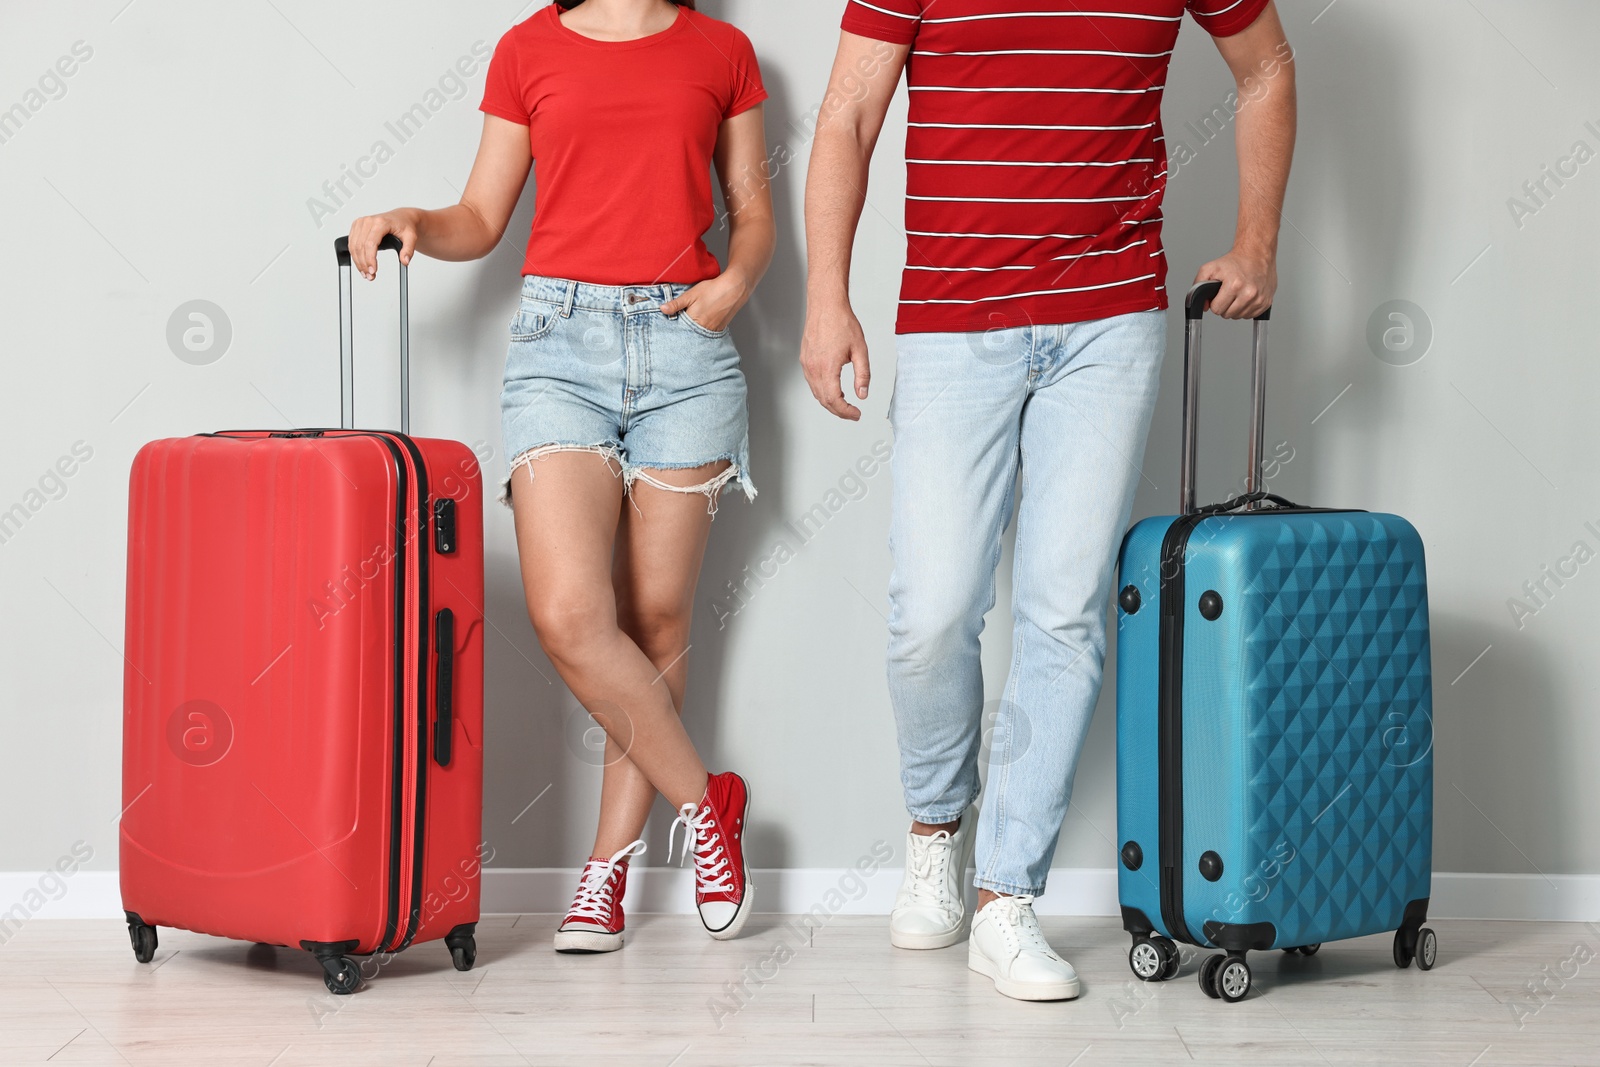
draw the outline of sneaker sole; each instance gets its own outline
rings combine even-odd
[[[893,947],[910,950],[935,950],[950,947],[963,939],[964,933],[963,924],[948,932],[931,934],[915,934],[899,932],[890,927],[890,940]]]
[[[749,878],[748,868],[745,870],[745,892],[734,918],[727,927],[715,931],[707,927],[708,934],[714,939],[721,941],[732,940],[738,936],[749,917],[754,896],[754,887]]]
[[[612,952],[621,949],[624,943],[623,931],[613,934],[589,931],[557,931],[554,936],[554,948],[556,952],[567,954],[594,954]]]
[[[969,969],[992,980],[997,991],[1010,998],[1025,1001],[1055,1001],[1075,999],[1079,996],[1080,985],[1078,980],[1051,983],[1021,982],[1002,977],[996,965],[984,955],[969,949],[968,960]]]

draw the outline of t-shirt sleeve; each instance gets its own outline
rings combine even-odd
[[[495,49],[486,78],[485,92],[480,111],[525,126],[529,125],[531,120],[526,107],[521,74],[521,49],[513,38],[514,30],[503,36]]]
[[[857,35],[901,45],[914,44],[920,24],[925,0],[875,0],[871,3],[861,0],[850,0],[843,17],[842,28],[846,31]]]
[[[1186,0],[1187,9],[1203,29],[1215,37],[1226,37],[1234,35],[1250,27],[1263,12],[1270,0]]]
[[[728,105],[723,116],[724,120],[734,117],[760,104],[769,97],[764,87],[758,61],[752,43],[742,31],[734,30],[728,56],[731,80]]]

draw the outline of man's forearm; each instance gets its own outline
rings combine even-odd
[[[842,124],[821,127],[814,143],[807,182],[805,207],[808,263],[808,299],[813,303],[847,301],[854,239],[864,206],[872,144],[864,142],[857,132]]]
[[[1245,103],[1239,113],[1236,135],[1240,180],[1239,212],[1234,247],[1271,258],[1276,255],[1284,198],[1291,168],[1296,135],[1297,111],[1294,67],[1292,61],[1283,64],[1266,84],[1266,90]]]

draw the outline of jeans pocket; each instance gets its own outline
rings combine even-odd
[[[677,316],[694,331],[708,338],[715,339],[721,339],[728,336],[731,326],[718,331],[711,330],[701,325],[694,320],[687,311],[683,311]]]
[[[511,326],[510,335],[513,343],[524,343],[536,341],[551,331],[559,320],[559,313],[547,309],[543,310],[523,305],[519,310]]]

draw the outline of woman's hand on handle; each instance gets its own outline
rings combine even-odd
[[[379,215],[358,218],[351,226],[349,244],[352,262],[363,277],[370,281],[376,278],[378,247],[383,238],[392,234],[401,241],[400,262],[409,266],[417,245],[422,212],[417,209],[402,208]]]

